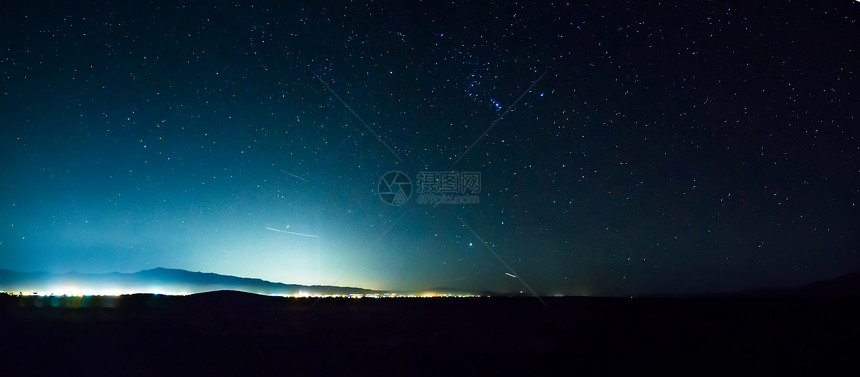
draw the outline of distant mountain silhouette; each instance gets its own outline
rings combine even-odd
[[[747,290],[741,295],[748,296],[798,297],[841,297],[860,296],[860,273],[851,273],[832,279],[813,282],[802,286],[789,288],[778,288]]]
[[[47,294],[117,294],[140,293],[190,294],[224,290],[230,290],[267,295],[321,295],[380,294],[384,292],[360,288],[316,285],[312,286],[271,282],[260,279],[239,277],[212,273],[194,272],[178,269],[155,268],[134,273],[117,273],[85,274],[73,272],[58,274],[39,272],[25,273],[0,269],[0,290],[13,293],[17,292]]]
[[[674,293],[668,292],[640,295],[640,297],[671,298],[693,297],[698,298],[788,298],[837,297],[860,297],[860,273],[851,273],[831,279],[812,282],[804,285],[792,287],[777,287],[755,288],[732,292],[710,293]]]

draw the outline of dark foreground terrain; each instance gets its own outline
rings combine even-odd
[[[183,297],[139,295],[116,298],[49,298],[0,296],[0,353],[3,359],[1,375],[338,375],[572,375],[641,374],[659,375],[773,375],[784,372],[805,375],[821,375],[839,371],[855,376],[860,370],[860,310],[854,298],[628,299],[546,298],[546,307],[534,298],[406,299],[289,299],[232,292],[217,292]]]

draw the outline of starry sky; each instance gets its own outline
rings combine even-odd
[[[0,7],[0,268],[24,271],[131,272],[155,267],[178,268],[301,284],[323,284],[406,290],[440,287],[549,294],[628,295],[655,292],[706,292],[798,284],[860,270],[857,231],[860,184],[860,143],[858,137],[857,46],[859,3],[853,1],[640,3],[498,2],[150,2],[13,2]],[[479,203],[419,203],[421,174],[480,172],[480,190],[453,193],[478,197]],[[380,195],[381,187],[406,191],[407,184],[380,185],[381,178],[393,170],[410,179],[412,196],[401,205],[391,205]]]

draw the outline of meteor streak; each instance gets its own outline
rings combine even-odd
[[[277,229],[272,228],[270,227],[266,227],[267,230],[269,230],[277,232],[289,234],[301,236],[308,237],[318,238],[320,236],[316,235],[308,234],[295,232]]]
[[[295,178],[299,179],[305,182],[309,182],[308,180],[304,178],[294,174],[286,171],[282,169],[280,169],[281,172],[291,176]]]
[[[513,278],[516,278],[516,276],[510,273],[505,272],[505,274]]]

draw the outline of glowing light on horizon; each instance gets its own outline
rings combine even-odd
[[[116,297],[125,295],[140,294],[150,294],[174,296],[185,296],[191,294],[185,290],[175,290],[165,289],[158,287],[152,287],[145,289],[134,289],[128,288],[124,289],[115,287],[107,288],[83,288],[75,286],[63,286],[42,291],[38,290],[27,290],[33,293],[27,295],[54,297],[66,296],[71,297],[98,296],[112,296]]]

